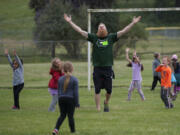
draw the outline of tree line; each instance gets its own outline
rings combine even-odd
[[[67,50],[67,54],[72,57],[80,58],[81,53],[82,49],[81,50],[80,44],[84,44],[85,40],[82,43],[82,38],[80,34],[76,33],[64,20],[63,15],[64,13],[71,14],[72,18],[76,24],[80,25],[81,29],[87,30],[87,8],[130,8],[134,7],[138,8],[139,4],[132,0],[102,0],[85,0],[29,0],[29,7],[34,10],[35,15],[34,19],[36,23],[34,31],[34,41],[65,41],[76,40],[76,42],[65,42],[60,44]],[[139,23],[128,33],[120,38],[119,42],[114,46],[114,55],[115,57],[121,54],[125,45],[131,47],[135,47],[136,42],[139,40],[148,40],[148,34],[144,28],[148,26],[159,25],[163,24],[168,26],[180,22],[180,16],[178,12],[173,12],[174,16],[168,12],[153,12],[151,13],[140,13],[145,16],[147,16],[143,19],[143,23]],[[99,23],[101,22],[105,23],[109,32],[116,32],[124,27],[131,22],[133,15],[138,15],[139,13],[126,14],[112,13],[97,13],[92,15],[92,32],[96,33],[97,28]],[[154,0],[153,7],[180,7],[180,0]],[[48,51],[48,48],[44,46],[45,44],[38,43],[36,47],[40,47],[43,51]],[[55,47],[58,42],[52,42],[52,57],[56,56],[55,55]],[[146,7],[149,5],[143,5],[143,0],[140,7]],[[49,42],[45,43],[49,45]],[[131,3],[134,2],[134,4]]]

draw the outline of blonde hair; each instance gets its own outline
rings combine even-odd
[[[72,71],[73,71],[73,66],[71,62],[68,61],[64,63],[63,68],[65,75],[65,80],[63,86],[63,91],[66,92],[70,79]]]
[[[58,62],[62,63],[60,64],[62,65],[63,64],[59,58],[55,57],[51,62],[52,64],[51,68],[57,71],[63,72],[62,71],[62,66],[61,67]]]
[[[163,58],[167,58],[168,65],[170,66],[171,63],[171,59],[167,56],[163,56]]]

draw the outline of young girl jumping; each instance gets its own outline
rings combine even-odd
[[[55,128],[52,133],[53,135],[57,135],[59,131],[59,129],[67,115],[68,116],[70,131],[71,129],[71,133],[74,133],[75,131],[74,115],[75,107],[79,107],[79,103],[78,86],[78,80],[76,77],[72,76],[73,68],[73,66],[71,62],[65,62],[63,67],[65,75],[61,77],[58,81],[58,99],[60,111],[60,116],[57,121]]]
[[[133,55],[133,59],[132,62],[129,58],[128,51],[129,53],[129,48],[127,48],[126,51],[126,58],[129,63],[127,66],[132,67],[132,81],[129,88],[128,95],[128,99],[126,100],[130,101],[131,99],[131,94],[135,87],[136,88],[137,88],[139,94],[140,94],[142,101],[146,100],[145,99],[143,92],[141,88],[141,80],[142,82],[141,71],[143,70],[143,66],[140,62],[139,58],[136,54],[136,53],[135,51]]]
[[[15,50],[13,52],[15,58],[12,62],[10,55],[8,53],[8,49],[5,49],[5,52],[4,52],[8,59],[9,63],[13,70],[13,87],[14,103],[14,107],[13,105],[12,109],[20,109],[19,100],[19,95],[24,86],[24,71],[23,64],[22,60],[18,57]]]
[[[52,63],[52,65],[50,69],[50,72],[49,73],[52,77],[49,82],[48,87],[49,87],[48,90],[52,96],[52,100],[50,105],[48,111],[54,112],[55,111],[55,107],[57,103],[58,99],[58,79],[65,74],[63,73],[62,69],[62,65],[63,67],[62,63],[59,58],[54,58],[51,63]]]

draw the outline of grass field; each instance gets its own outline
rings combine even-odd
[[[131,69],[125,66],[127,62],[120,60],[122,61],[115,61],[114,71],[115,69],[116,78],[113,82],[113,91],[112,98],[110,102],[110,113],[98,112],[96,111],[94,101],[94,90],[88,91],[86,87],[80,87],[79,91],[80,95],[80,108],[76,110],[75,116],[77,135],[149,135],[179,135],[180,129],[179,121],[180,121],[179,113],[180,109],[180,102],[179,98],[174,102],[175,108],[171,109],[165,109],[160,97],[160,91],[159,84],[154,92],[150,92],[150,86],[152,81],[151,60],[141,60],[145,67],[143,74],[142,72],[143,82],[143,89],[146,99],[145,103],[141,101],[140,97],[136,91],[133,92],[131,102],[126,101],[129,84],[131,80]],[[50,63],[36,64],[28,64],[24,63],[25,73],[25,87],[20,96],[21,110],[18,111],[10,110],[13,103],[12,90],[7,87],[11,87],[12,71],[8,64],[0,64],[0,87],[1,85],[0,94],[0,135],[49,135],[54,127],[59,113],[58,109],[52,113],[48,112],[48,107],[51,101],[51,97],[47,90],[47,85],[50,78],[48,74]],[[75,71],[74,74],[79,80],[80,86],[85,86],[87,82],[87,62],[74,62]],[[66,119],[61,128],[60,134],[65,135],[70,135],[67,119]],[[101,94],[102,95],[101,104],[103,104],[105,91],[103,90]],[[115,87],[117,86],[125,86],[123,87]]]
[[[126,101],[127,95],[127,88],[113,88],[113,93],[112,98],[110,104],[110,112],[106,113],[96,111],[93,99],[94,91],[88,91],[84,88],[80,88],[80,101],[81,107],[75,111],[75,117],[76,131],[75,135],[141,135],[179,135],[180,127],[179,123],[180,119],[179,115],[180,107],[180,101],[178,97],[175,103],[175,108],[171,109],[165,109],[159,95],[159,88],[155,92],[151,92],[148,88],[143,88],[146,97],[146,101],[142,102],[139,96],[135,90],[133,93],[131,102]],[[50,135],[53,128],[59,115],[58,107],[55,112],[48,112],[48,106],[50,103],[51,98],[47,90],[48,89],[24,89],[21,94],[20,101],[22,110],[16,111],[10,109],[13,103],[12,92],[11,90],[1,90],[0,93],[0,135]],[[67,119],[65,119],[60,131],[60,135],[70,135],[70,132]],[[102,96],[106,93],[103,90],[101,94]],[[103,97],[100,102],[103,104]]]
[[[47,87],[48,82],[51,76],[48,74],[50,66],[50,63],[36,63],[34,64],[30,63],[25,63],[24,66],[24,73],[25,83],[25,87]],[[117,79],[113,80],[113,85],[116,86],[123,86],[128,87],[131,80],[131,68],[126,67],[127,62],[123,60],[118,60],[120,61],[115,61],[114,68],[114,70],[116,78]],[[78,77],[80,86],[86,86],[87,84],[87,62],[73,62],[74,66],[74,71],[75,69],[74,75]],[[12,70],[8,64],[0,64],[0,77],[1,75],[0,82],[1,83],[0,87],[9,87],[11,86],[12,78]],[[152,60],[142,60],[142,62],[144,65],[145,71],[142,72],[143,80],[143,85],[145,86],[149,86],[151,85],[152,77]]]
[[[9,39],[23,40],[32,39],[32,33],[34,25],[34,14],[32,10],[30,10],[28,6],[29,0],[0,0],[0,38],[3,38],[4,40]]]
[[[37,55],[39,50],[31,43],[27,42],[21,43],[16,41],[23,40],[27,40],[32,39],[32,36],[34,24],[34,15],[33,11],[29,9],[28,4],[29,0],[0,0],[0,39],[5,42],[0,47],[0,56],[3,56],[3,51],[5,47],[10,49],[17,48],[18,54],[21,52],[21,57],[29,54],[36,57],[23,57],[25,62],[24,66],[25,72],[24,76],[25,80],[25,87],[20,96],[21,111],[10,110],[13,104],[12,85],[12,70],[9,65],[3,63],[7,63],[7,59],[4,57],[0,57],[0,135],[50,135],[55,125],[55,123],[59,115],[59,111],[57,106],[55,113],[48,112],[48,107],[51,101],[51,97],[47,90],[48,82],[50,78],[49,71],[50,63],[46,63],[51,59],[48,57],[40,57]],[[76,131],[75,135],[180,135],[180,119],[179,115],[180,109],[180,101],[179,96],[175,102],[174,101],[175,108],[171,109],[165,109],[160,97],[160,89],[159,84],[155,91],[151,93],[150,88],[152,80],[152,54],[146,54],[142,60],[145,69],[142,73],[143,81],[142,83],[144,92],[146,99],[145,103],[141,101],[137,91],[133,91],[131,102],[126,101],[128,92],[127,90],[131,80],[131,68],[127,68],[124,59],[116,60],[114,65],[114,69],[116,77],[113,83],[113,91],[112,98],[110,102],[110,112],[106,113],[102,112],[97,112],[95,108],[93,87],[90,91],[87,90],[87,62],[73,62],[75,71],[74,74],[79,80],[80,103],[81,107],[75,111],[75,117]],[[177,52],[179,47],[179,40],[151,40],[151,37],[148,42],[141,41],[137,43],[137,52],[142,52],[147,53],[156,51],[165,53],[172,52]],[[62,126],[60,133],[62,135],[70,135],[70,132],[67,119],[66,119]],[[101,107],[103,111],[103,103],[105,91],[102,91]],[[62,48],[57,49],[58,54],[62,54]],[[93,86],[93,82],[91,80],[91,85]],[[39,63],[40,62],[47,62],[45,63]],[[38,63],[33,63],[37,61]]]

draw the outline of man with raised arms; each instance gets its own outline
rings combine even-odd
[[[71,16],[69,16],[66,14],[64,14],[64,18],[66,22],[67,22],[71,25],[73,29],[79,33],[89,41],[93,44],[92,49],[92,60],[94,68],[93,75],[93,80],[95,88],[95,97],[96,107],[99,112],[101,108],[100,105],[100,93],[101,89],[105,89],[106,91],[106,93],[104,103],[104,112],[109,112],[109,108],[108,104],[111,96],[112,90],[112,78],[113,54],[113,45],[121,36],[129,31],[136,23],[140,21],[141,17],[142,16],[136,17],[134,17],[131,23],[121,30],[115,33],[108,33],[106,26],[104,23],[100,23],[98,27],[97,33],[89,33],[83,30],[72,21]]]

